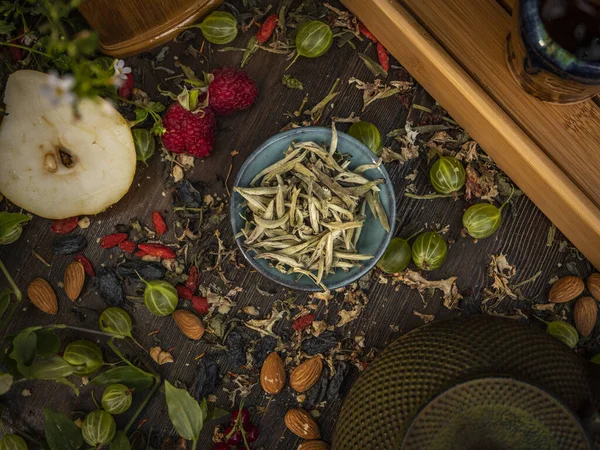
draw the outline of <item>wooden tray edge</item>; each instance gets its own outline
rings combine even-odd
[[[600,211],[527,135],[417,21],[414,17],[395,0],[341,0],[343,4],[365,24],[411,74],[479,143],[501,168],[588,259],[596,268],[600,268]]]

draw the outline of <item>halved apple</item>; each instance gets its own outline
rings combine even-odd
[[[126,194],[132,183],[136,166],[135,148],[130,129],[125,120],[111,104],[101,98],[82,100],[78,107],[80,116],[75,118],[71,105],[52,106],[50,100],[40,94],[41,87],[48,83],[49,75],[37,71],[24,70],[13,73],[8,80],[4,99],[7,114],[0,127],[0,192],[15,204],[34,214],[51,219],[60,219],[80,215],[91,215],[99,213],[118,201]]]

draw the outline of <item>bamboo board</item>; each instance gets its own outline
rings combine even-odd
[[[521,91],[512,78],[505,64],[506,37],[510,29],[510,1],[481,0],[341,0],[367,26],[411,74],[473,137],[496,162],[596,267],[600,269],[600,184],[596,180],[600,172],[600,106],[592,101],[570,106],[556,106],[543,103]]]

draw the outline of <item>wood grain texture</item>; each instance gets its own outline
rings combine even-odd
[[[573,252],[559,252],[558,242],[565,239],[559,231],[553,244],[545,245],[551,222],[527,197],[520,197],[504,209],[502,226],[494,236],[476,243],[460,236],[461,218],[467,203],[450,199],[414,200],[401,195],[410,182],[404,178],[417,169],[416,189],[426,193],[430,188],[427,175],[429,167],[424,156],[402,165],[389,163],[386,167],[394,183],[397,198],[398,236],[407,237],[429,224],[450,225],[448,239],[454,242],[449,248],[448,259],[440,269],[428,275],[431,280],[457,275],[459,288],[465,297],[461,305],[462,311],[444,309],[440,296],[421,295],[403,286],[397,290],[392,286],[372,281],[366,290],[370,301],[357,319],[339,330],[349,340],[364,334],[366,346],[381,350],[397,337],[423,324],[412,311],[435,315],[437,320],[464,314],[481,314],[481,292],[493,282],[486,274],[490,255],[502,253],[518,268],[515,283],[525,280],[542,271],[537,281],[522,287],[528,301],[505,301],[506,309],[520,308],[528,312],[534,302],[545,302],[550,277],[566,275],[576,269],[584,277],[592,271],[588,262],[579,260]],[[305,91],[287,89],[280,83],[289,60],[266,52],[257,53],[246,68],[261,90],[257,102],[249,111],[220,119],[215,151],[208,159],[196,161],[196,167],[186,177],[205,186],[205,192],[226,196],[224,182],[231,160],[230,151],[237,150],[230,182],[247,156],[288,122],[286,113],[297,109],[307,93],[310,108],[326,95],[337,77],[341,78],[340,93],[333,105],[325,110],[321,124],[327,127],[332,116],[346,117],[352,112],[377,125],[384,137],[392,129],[403,127],[407,119],[417,124],[426,114],[411,105],[433,106],[434,101],[420,85],[412,96],[410,109],[404,108],[396,96],[375,102],[362,114],[362,93],[346,82],[351,77],[373,82],[373,77],[353,49],[334,45],[328,54],[315,60],[299,59],[289,72],[304,83]],[[45,277],[55,287],[59,300],[59,313],[52,317],[41,313],[25,299],[13,322],[12,333],[24,326],[59,323],[95,328],[99,315],[107,305],[97,294],[94,280],[88,279],[78,303],[72,304],[58,284],[72,256],[52,256],[51,222],[37,217],[25,227],[22,238],[11,246],[0,246],[0,256],[22,289],[37,276]],[[139,163],[133,187],[123,200],[103,213],[93,217],[91,227],[84,231],[90,243],[85,253],[97,267],[114,265],[119,250],[103,250],[96,242],[97,238],[114,231],[114,224],[127,223],[135,216],[145,225],[150,225],[152,210],[163,211],[169,224],[175,219],[170,205],[172,190],[162,185],[164,164],[157,153],[149,162],[149,168]],[[203,340],[196,342],[185,339],[171,319],[152,316],[140,302],[130,300],[124,307],[133,317],[135,335],[145,348],[160,344],[165,349],[173,348],[174,363],[155,368],[172,383],[178,381],[192,387],[197,363],[194,358],[204,352],[217,355],[221,378],[230,371],[245,372],[231,363],[224,352],[218,353]],[[44,431],[43,407],[51,407],[65,413],[95,409],[90,394],[92,390],[99,399],[103,389],[83,385],[77,398],[68,387],[44,381],[24,381],[5,398],[7,408],[6,417],[38,436]],[[252,419],[262,433],[255,447],[267,450],[295,450],[302,441],[286,429],[283,419],[286,410],[297,406],[296,395],[288,386],[272,400],[256,385],[246,403],[252,407]],[[310,302],[308,295],[282,289],[251,270],[225,266],[227,278],[242,289],[231,315],[243,320],[242,307],[252,305],[259,309],[261,318],[267,317],[275,301],[293,298],[300,306]],[[216,47],[206,46],[204,58],[195,59],[184,51],[191,45],[198,50],[203,43],[198,32],[196,38],[186,43],[169,43],[170,51],[162,65],[173,68],[174,56],[199,73],[223,66],[239,66],[241,55],[234,52],[216,52]],[[139,420],[147,419],[140,430],[146,434],[152,429],[151,445],[158,450],[164,437],[176,434],[167,416],[163,392],[158,392]],[[165,73],[152,70],[147,59],[136,57],[125,60],[133,68],[136,84],[153,98],[166,104],[170,101],[158,94],[157,85],[175,92],[173,81],[164,82]],[[318,420],[325,441],[330,443],[342,401],[327,402]],[[320,304],[315,312],[316,318],[333,324],[339,320],[338,310],[348,307],[340,294],[328,305]],[[233,389],[233,384],[223,380],[217,386],[217,406],[232,410],[232,405],[224,388]],[[214,421],[203,429],[197,450],[211,450]],[[224,292],[228,290],[213,272],[202,272],[202,284]],[[225,246],[235,246],[228,216],[219,226]],[[64,344],[90,336],[64,330],[60,334]],[[276,333],[286,337],[292,334],[289,323],[280,322],[275,328]],[[359,372],[353,368],[342,390],[346,392]],[[243,47],[250,34],[240,34],[232,46]],[[375,58],[374,48],[363,42],[358,49]],[[47,269],[32,253],[34,249],[53,265]],[[130,417],[128,412],[115,418],[120,428]],[[266,297],[257,291],[256,286],[274,294]],[[258,372],[250,372],[250,379],[258,382]],[[174,242],[174,235],[169,231],[164,240]],[[21,396],[22,389],[30,389],[32,396]],[[391,70],[390,80],[397,79],[397,70]],[[349,125],[337,124],[340,131],[347,131]],[[383,143],[397,149],[391,138]],[[158,54],[158,49],[144,56],[151,58]],[[0,290],[6,286],[5,280],[0,278]],[[139,393],[134,393],[134,402],[140,401]],[[241,8],[241,0],[235,0],[233,4]],[[267,409],[264,413],[257,412],[256,407]]]
[[[407,69],[455,118],[482,146],[485,150],[558,227],[581,249],[596,267],[600,267],[600,209],[573,181],[511,117],[482,86],[489,88],[487,78],[468,72],[417,21],[400,3],[383,0],[364,2],[357,0],[344,0],[343,3],[361,19]],[[561,156],[565,158],[570,154],[574,162],[571,167],[577,166],[586,173],[587,186],[595,191],[600,186],[591,182],[595,177],[592,161],[598,159],[591,154],[596,144],[589,143],[585,150],[579,147],[567,146],[561,150]],[[578,117],[568,117],[568,135],[587,140],[582,124],[597,114],[600,124],[600,111],[595,104],[589,102],[582,105]],[[552,147],[558,141],[572,145],[572,141],[565,142],[565,136],[555,130],[562,129],[560,116],[550,119],[549,126],[554,124]],[[544,104],[521,93],[521,98],[537,104],[529,113],[541,117],[550,113]],[[489,31],[481,30],[480,38],[473,39],[474,34],[469,34],[471,43],[492,39]],[[511,78],[503,64],[497,71],[506,70],[507,80]],[[459,23],[455,16],[446,23]],[[438,8],[426,8],[436,11],[445,7],[440,3]],[[596,127],[591,133],[600,133],[600,127]],[[583,152],[589,157],[587,161],[582,159]],[[445,30],[462,28],[445,26]],[[469,60],[475,60],[474,55],[468,55]],[[479,57],[488,62],[483,54]],[[493,70],[494,65],[485,70]],[[491,23],[489,28],[496,29]],[[495,8],[501,8],[495,2]],[[461,20],[467,17],[465,13]]]

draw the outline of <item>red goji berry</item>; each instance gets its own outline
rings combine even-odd
[[[69,233],[77,227],[79,218],[76,215],[75,217],[65,218],[67,219],[54,220],[51,226],[51,231],[58,234],[65,234]]]
[[[191,300],[192,300],[192,304],[194,311],[195,311],[199,314],[207,314],[209,311],[209,305],[207,300],[205,297],[197,296],[193,296]]]
[[[167,227],[165,222],[163,218],[159,212],[158,211],[154,211],[152,216],[153,224],[154,229],[159,236],[164,234],[167,230]]]
[[[128,73],[127,75],[126,73],[126,80],[124,80],[123,84],[119,87],[117,92],[119,97],[125,99],[129,99],[129,97],[131,97],[132,90],[134,86],[134,80],[133,75],[132,73]]]
[[[127,240],[124,241],[119,243],[119,248],[120,248],[124,251],[129,253],[133,253],[135,251],[137,246],[135,242]]]
[[[176,289],[180,298],[187,300],[191,300],[193,296],[193,291],[184,285],[178,285],[177,284]]]
[[[75,260],[79,262],[83,265],[85,271],[89,276],[94,277],[96,276],[95,271],[90,261],[82,254],[79,254],[75,256]]]
[[[147,253],[141,250],[139,250],[134,253],[134,256],[139,257],[143,257],[147,255]]]
[[[379,62],[382,67],[386,72],[389,71],[390,64],[389,61],[389,56],[387,51],[385,47],[379,42],[377,44],[377,53],[379,61]]]
[[[100,244],[102,248],[108,249],[117,246],[122,242],[128,239],[128,233],[114,233],[105,236],[102,238]]]
[[[272,14],[265,20],[257,32],[256,36],[258,43],[263,44],[269,40],[273,34],[273,33],[278,21],[278,14]]]
[[[199,285],[200,278],[200,274],[196,266],[192,266],[190,269],[188,277],[185,283],[185,286],[193,292],[195,292]]]
[[[360,33],[373,42],[376,43],[379,41],[377,39],[362,23],[358,23],[360,24],[358,25]]]
[[[141,250],[145,252],[149,255],[157,257],[164,259],[172,259],[176,258],[175,252],[170,248],[164,245],[160,244],[139,244],[138,247]]]
[[[296,331],[300,331],[305,329],[306,328],[311,325],[314,320],[315,316],[314,314],[308,314],[306,315],[301,317],[295,320],[292,325],[292,329]]]

